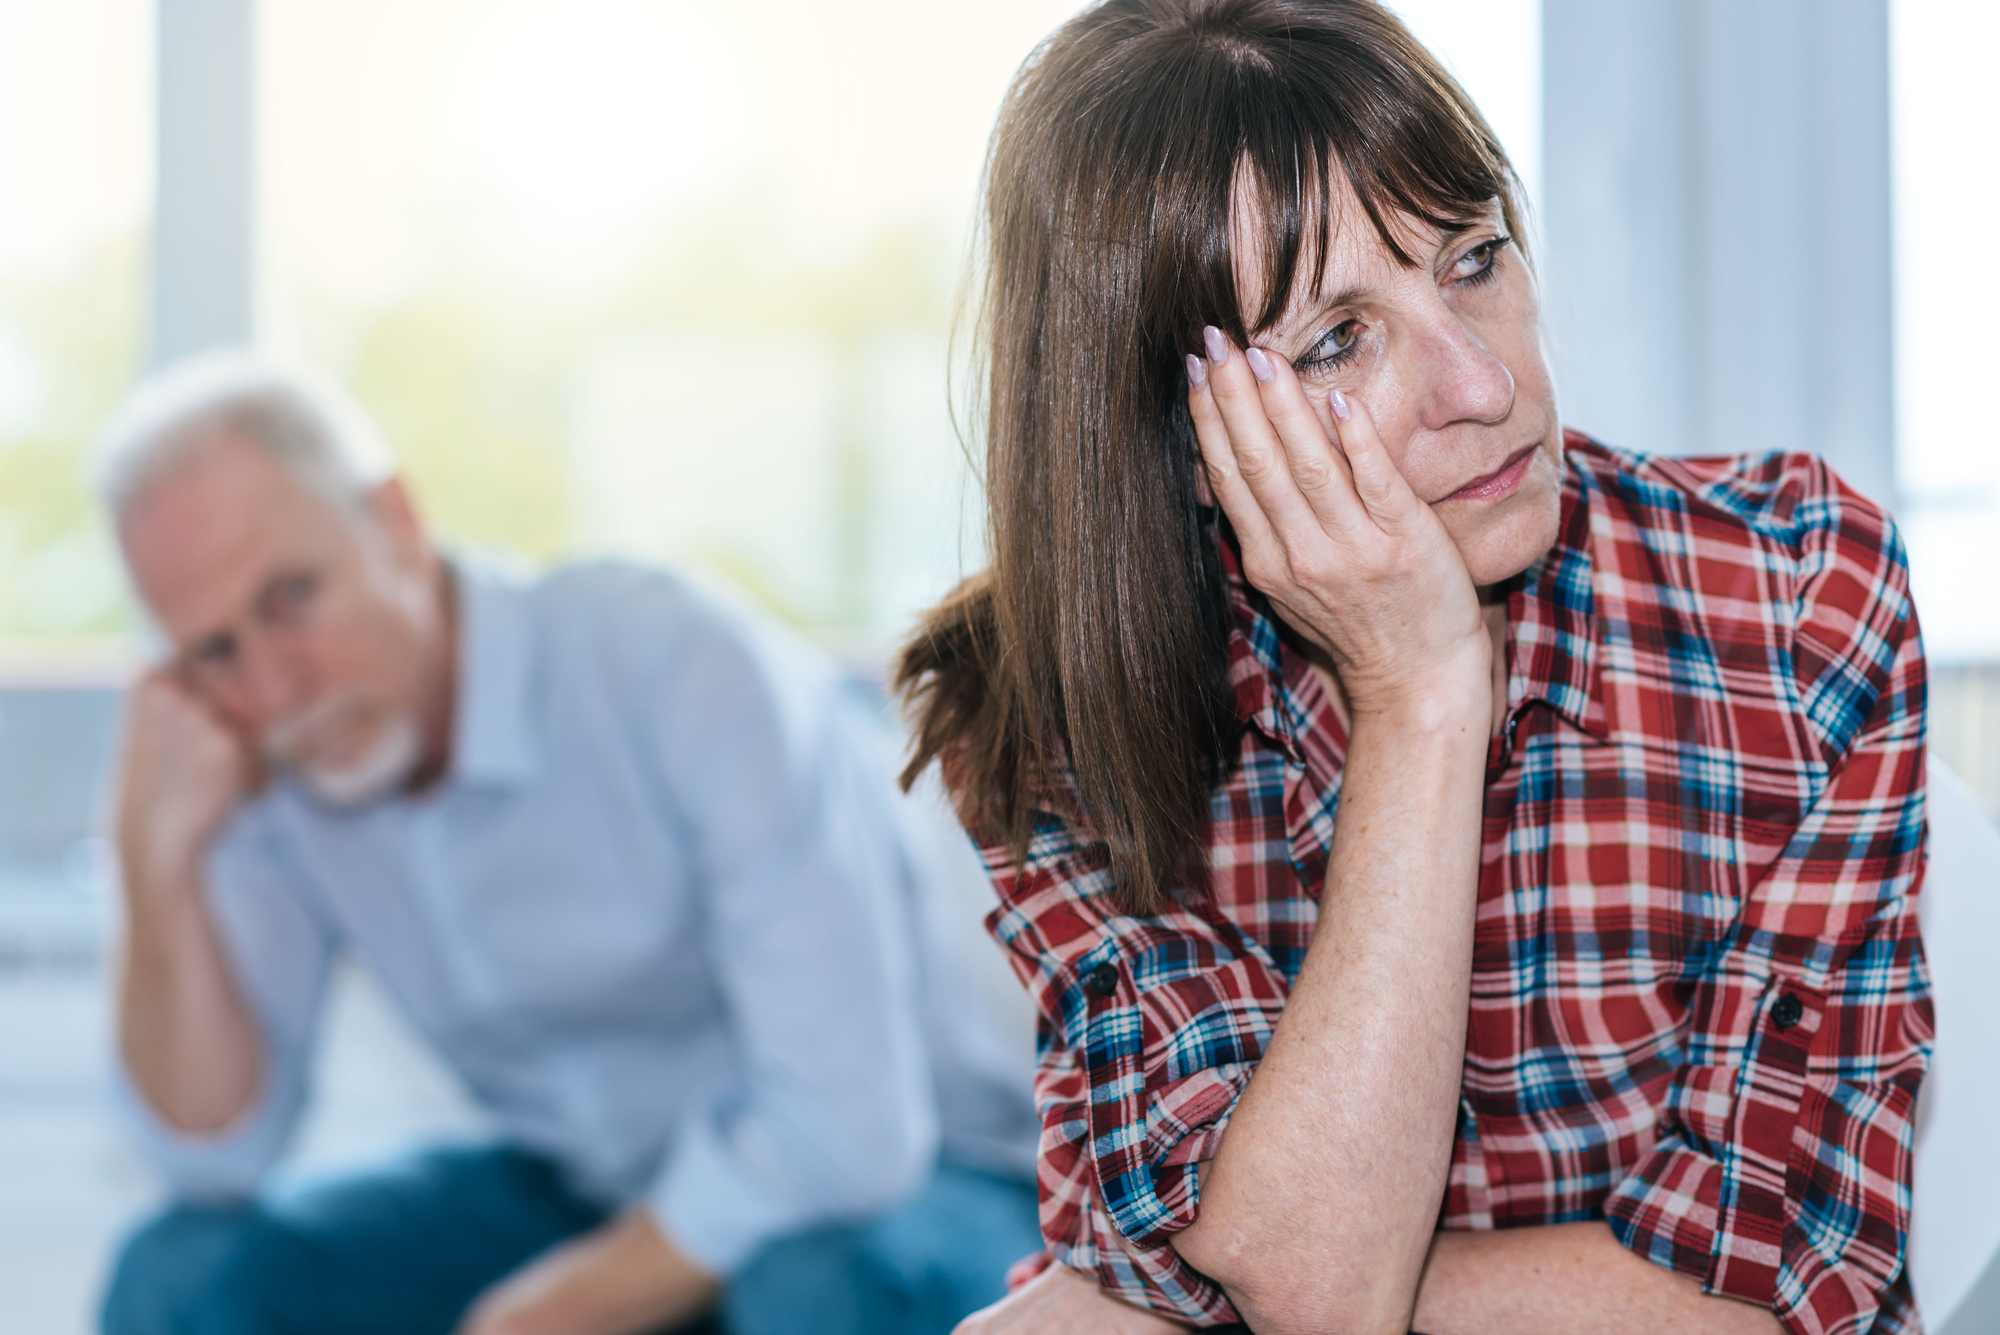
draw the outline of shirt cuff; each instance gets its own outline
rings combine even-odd
[[[1615,1189],[1606,1203],[1607,1223],[1622,1246],[1646,1259],[1708,1285],[1713,1265],[1724,1173],[1720,1163],[1706,1154],[1681,1146],[1663,1143],[1654,1147]],[[1768,1293],[1760,1300],[1768,1305]]]
[[[1606,1204],[1606,1218],[1621,1243],[1637,1254],[1701,1281],[1707,1291],[1777,1310],[1788,1215],[1786,1188],[1809,1051],[1826,1009],[1824,995],[1785,978],[1769,983],[1758,1005],[1743,1065],[1691,1066],[1681,1069],[1667,1095],[1659,1142],[1612,1193]]]
[[[143,1158],[160,1174],[174,1197],[195,1200],[234,1200],[250,1196],[282,1153],[303,1097],[300,1091],[260,1090],[248,1109],[227,1126],[213,1133],[189,1134],[163,1121],[121,1066],[113,1069],[111,1097],[117,1113],[131,1130]]]
[[[1093,1202],[1085,1217],[1083,1236],[1058,1250],[1057,1259],[1082,1274],[1095,1275],[1100,1286],[1127,1303],[1198,1328],[1239,1325],[1241,1318],[1222,1289],[1186,1262],[1171,1244],[1148,1246],[1137,1245],[1118,1232],[1103,1208]]]
[[[724,1278],[740,1268],[764,1243],[813,1221],[817,1214],[806,1202],[788,1199],[788,1194],[756,1173],[716,1129],[713,1111],[703,1108],[684,1122],[669,1161],[650,1194],[649,1204],[657,1225],[684,1255],[710,1273]]]

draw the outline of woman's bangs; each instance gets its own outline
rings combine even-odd
[[[1370,88],[1351,70],[1325,70],[1318,61],[1301,61],[1302,69],[1261,70],[1238,81],[1238,150],[1231,164],[1228,215],[1217,223],[1223,243],[1211,284],[1224,284],[1238,299],[1230,309],[1244,312],[1252,295],[1258,307],[1242,335],[1260,334],[1281,320],[1304,276],[1309,292],[1322,286],[1333,241],[1342,223],[1338,184],[1345,182],[1374,233],[1399,264],[1414,268],[1424,261],[1407,244],[1412,223],[1448,232],[1475,223],[1498,201],[1511,229],[1515,219],[1515,184],[1510,167],[1477,117],[1440,86],[1424,88],[1429,97],[1411,98],[1411,90]],[[1238,291],[1238,208],[1260,218],[1255,294]]]

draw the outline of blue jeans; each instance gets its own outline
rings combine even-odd
[[[478,1294],[538,1254],[603,1222],[606,1212],[575,1197],[543,1159],[505,1148],[453,1148],[423,1152],[386,1168],[236,1206],[176,1205],[140,1228],[122,1249],[103,1305],[103,1331],[110,1335],[448,1335]],[[912,1201],[867,1221],[823,1226],[772,1242],[732,1279],[718,1317],[684,1328],[681,1335],[945,1335],[960,1318],[1002,1295],[1005,1267],[1039,1246],[1033,1185],[945,1164]]]

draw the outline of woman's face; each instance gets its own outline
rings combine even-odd
[[[1386,449],[1418,497],[1430,504],[1457,545],[1475,585],[1493,585],[1527,568],[1553,545],[1557,532],[1563,446],[1551,380],[1543,354],[1537,294],[1532,274],[1506,232],[1498,203],[1474,227],[1448,233],[1406,219],[1399,237],[1419,266],[1407,269],[1387,250],[1344,181],[1336,201],[1339,219],[1319,288],[1311,291],[1309,265],[1281,320],[1253,338],[1267,352],[1287,358],[1321,406],[1335,387],[1367,405]],[[1245,208],[1236,219],[1239,290],[1257,297],[1256,240],[1264,231]]]

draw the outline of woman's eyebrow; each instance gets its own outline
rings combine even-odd
[[[1371,293],[1368,284],[1351,284],[1325,299],[1311,301],[1310,305],[1302,305],[1302,314],[1294,318],[1282,317],[1272,328],[1282,336],[1304,336],[1310,333],[1310,325],[1330,311],[1361,302]],[[1449,230],[1439,232],[1435,250],[1442,253],[1470,234],[1488,228],[1499,230],[1504,236],[1504,221],[1496,216],[1469,220]]]
[[[1316,299],[1301,307],[1300,313],[1296,317],[1282,318],[1273,328],[1283,337],[1309,336],[1312,332],[1311,325],[1324,317],[1327,312],[1361,301],[1369,292],[1368,286],[1352,284],[1322,301]]]
[[[1497,216],[1490,216],[1471,220],[1445,231],[1440,232],[1436,249],[1441,252],[1449,248],[1468,235],[1483,229],[1492,229],[1499,235],[1507,235],[1505,218]]]

